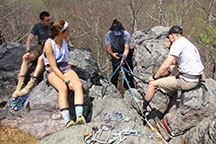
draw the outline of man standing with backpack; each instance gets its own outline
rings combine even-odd
[[[115,19],[112,24],[109,30],[111,31],[107,32],[105,36],[106,50],[109,55],[111,55],[112,58],[113,70],[114,73],[119,64],[118,64],[119,62],[122,67],[124,65],[125,68],[129,70],[128,65],[132,71],[133,68],[132,63],[133,49],[130,49],[130,34],[127,32],[119,21]],[[117,87],[119,72],[120,71],[116,72],[114,76],[112,77],[111,82]],[[126,77],[131,87],[134,88],[133,77],[126,72]],[[128,88],[126,82],[124,82],[124,87],[127,88]],[[127,66],[123,60],[124,59],[126,60],[128,64]],[[123,55],[123,59],[119,56]]]

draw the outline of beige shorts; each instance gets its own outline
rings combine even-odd
[[[177,85],[177,81],[175,76],[168,76],[170,77],[161,78],[155,81],[153,81],[157,84],[158,88],[160,88],[164,93],[168,93],[171,92],[176,91],[178,86]],[[184,90],[189,90],[197,86],[199,82],[188,82],[181,78],[180,77],[181,89]]]
[[[43,53],[43,46],[41,45],[37,45],[34,47],[35,48],[31,50],[31,53],[34,55],[35,59],[36,60],[37,60],[39,56]]]

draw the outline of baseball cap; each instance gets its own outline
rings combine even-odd
[[[119,21],[115,19],[116,20],[113,20],[112,26],[114,30],[119,30],[120,28],[120,22]]]
[[[179,28],[181,27],[174,25],[176,26],[172,26],[169,31],[167,37],[167,39],[169,35],[173,33],[176,34],[177,34],[177,33],[182,35],[182,28]]]

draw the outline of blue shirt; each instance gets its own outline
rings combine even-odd
[[[48,35],[50,27],[49,26],[45,26],[41,23],[37,23],[33,25],[30,31],[30,33],[34,34],[33,35],[38,37],[38,45],[44,45],[47,39],[48,39]],[[51,22],[51,26],[52,26],[54,22]]]
[[[124,30],[122,31],[124,34],[125,45],[126,45],[130,44],[131,40],[131,36],[130,35],[127,31]],[[113,45],[113,44],[110,38],[111,36],[112,31],[110,31],[106,33],[105,38],[105,44],[108,45]],[[114,35],[116,33],[116,35],[119,35],[118,31],[116,32],[114,30]]]
[[[105,41],[106,45],[110,45],[112,50],[112,52],[116,52],[122,54],[124,51],[125,45],[129,45],[130,43],[130,35],[127,31],[121,30],[123,31],[116,31],[112,30],[114,31],[110,31],[106,33],[105,37]]]

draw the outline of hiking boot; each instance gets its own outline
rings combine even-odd
[[[83,117],[85,116],[81,116],[80,118],[76,120],[76,124],[80,125],[81,124],[85,124],[86,122],[85,118]]]
[[[140,116],[141,115],[142,115],[141,111],[137,103],[133,98],[131,101],[132,108],[133,106],[134,110],[135,108],[136,110]],[[138,101],[139,104],[142,110],[143,114],[146,112],[146,109],[143,109],[143,105],[141,101]]]
[[[18,85],[17,83],[16,90],[13,92],[12,97],[15,98],[16,98],[20,95],[18,95],[20,91],[24,86],[24,84],[25,76],[19,76],[18,81]]]
[[[68,128],[76,124],[75,123],[72,119],[71,121],[68,121],[66,125],[66,128]]]
[[[37,82],[37,78],[33,77],[31,77],[30,81],[28,83],[18,94],[20,96],[25,96],[26,95],[36,86]]]

